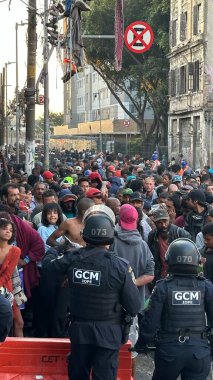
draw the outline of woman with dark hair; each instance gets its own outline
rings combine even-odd
[[[48,238],[58,227],[61,223],[62,223],[63,219],[62,211],[60,207],[57,203],[51,203],[44,205],[41,218],[42,225],[38,228],[38,232],[40,236],[44,242],[45,246],[45,252],[51,247],[46,244],[46,242]]]
[[[11,305],[13,309],[14,329],[14,336],[19,337],[23,337],[23,322],[20,311],[15,300],[13,296],[13,292],[12,275],[18,264],[20,258],[21,252],[20,248],[10,245],[15,239],[16,230],[15,226],[13,222],[5,218],[0,218],[0,292],[6,297],[10,299]]]

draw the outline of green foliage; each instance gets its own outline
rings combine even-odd
[[[152,107],[154,112],[156,128],[159,123],[166,129],[167,125],[167,99],[168,87],[167,78],[169,69],[167,55],[169,51],[169,0],[134,0],[124,0],[124,12],[125,28],[131,23],[135,21],[146,21],[153,29],[155,37],[154,44],[150,50],[142,54],[136,54],[129,52],[124,46],[123,57],[123,64],[122,69],[119,73],[114,70],[114,39],[85,39],[85,45],[88,62],[92,64],[96,71],[101,75],[119,102],[119,91],[125,91],[134,105],[137,112],[137,118],[124,108],[127,113],[140,127],[142,132],[148,139],[148,134],[143,127],[145,106],[148,102]],[[84,34],[90,34],[101,35],[114,34],[114,22],[115,0],[96,0],[91,3],[92,10],[89,12],[84,20]]]
[[[50,112],[49,115],[49,120],[50,128],[52,127],[59,126],[63,124],[64,117],[63,113],[58,113]],[[40,129],[44,130],[44,116],[40,116],[36,121],[36,126],[38,130]]]

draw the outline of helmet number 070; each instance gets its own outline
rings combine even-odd
[[[180,263],[192,263],[192,256],[177,256],[177,262]]]

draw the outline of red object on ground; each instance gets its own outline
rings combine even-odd
[[[25,338],[7,338],[5,342],[0,344],[0,379],[5,380],[68,380],[66,357],[70,350],[70,341],[67,339],[47,339]],[[117,380],[132,380],[131,373],[132,362],[131,358],[131,354],[128,350],[131,344],[127,343],[122,346],[119,355],[119,366]]]

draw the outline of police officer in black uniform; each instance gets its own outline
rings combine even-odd
[[[138,290],[134,283],[133,275],[128,262],[109,251],[109,245],[112,244],[114,236],[114,226],[112,220],[106,215],[97,215],[90,216],[86,219],[85,226],[83,230],[83,237],[88,246],[72,252],[68,251],[60,258],[52,259],[57,254],[47,253],[43,260],[43,270],[48,271],[52,282],[57,274],[67,274],[69,282],[70,296],[70,310],[72,323],[69,328],[69,335],[71,342],[71,353],[68,365],[69,380],[89,380],[92,368],[92,380],[116,380],[117,376],[118,360],[118,355],[122,342],[122,321],[123,309],[132,316],[135,316],[140,309],[140,299]]]
[[[10,303],[1,293],[0,296],[0,342],[3,342],[6,338],[9,333],[11,328],[12,328],[13,318],[12,308]]]
[[[185,238],[181,238],[174,241],[168,249],[166,257],[170,275],[165,279],[157,282],[150,299],[149,305],[141,324],[141,331],[140,340],[144,345],[150,342],[157,333],[155,364],[155,368],[152,380],[176,380],[180,373],[182,380],[202,380],[206,379],[210,370],[211,357],[210,353],[210,349],[207,338],[207,331],[206,316],[208,321],[208,326],[211,330],[213,326],[213,284],[208,280],[197,275],[197,271],[200,257],[196,245],[190,240]],[[135,347],[139,347],[138,341]]]

